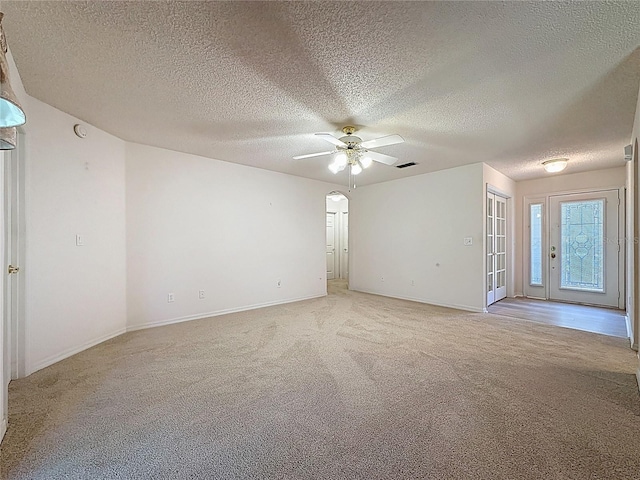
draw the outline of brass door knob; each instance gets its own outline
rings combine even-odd
[[[555,259],[556,258],[556,254],[555,253],[551,253],[551,255],[550,255],[552,259]]]
[[[12,265],[9,265],[8,268],[8,274],[14,274],[19,272],[19,267],[16,267]]]

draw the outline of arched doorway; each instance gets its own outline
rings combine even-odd
[[[326,251],[327,277],[327,282],[336,281],[348,282],[349,270],[349,198],[341,192],[333,191],[326,195]]]

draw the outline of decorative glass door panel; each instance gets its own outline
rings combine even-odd
[[[598,292],[604,292],[604,219],[605,199],[590,200],[560,203],[561,212],[560,245],[561,258],[560,267],[560,288]]]

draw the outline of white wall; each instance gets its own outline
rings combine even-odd
[[[127,144],[127,239],[128,325],[130,329],[205,317],[239,310],[326,295],[325,244],[325,195],[337,186],[283,174],[137,144]],[[205,299],[198,299],[198,290],[205,290]],[[168,293],[174,293],[175,302],[168,303]]]
[[[126,326],[125,227],[125,150],[123,141],[87,124],[88,136],[82,140],[74,134],[73,126],[80,121],[32,97],[27,97],[25,106],[27,114],[26,137],[26,262],[21,273],[26,276],[26,305],[25,320],[27,331],[26,360],[28,374],[124,331]],[[84,237],[84,246],[76,246],[76,233]]]
[[[524,233],[524,221],[526,217],[524,213],[524,198],[539,195],[583,190],[587,189],[614,188],[624,187],[626,182],[626,174],[625,167],[618,167],[609,169],[563,175],[552,175],[542,178],[532,180],[517,182],[516,187],[517,191],[516,200],[516,236],[515,295],[523,295],[524,259],[524,250],[526,237]]]
[[[349,283],[350,289],[482,312],[486,302],[484,292],[483,207],[484,203],[483,164],[470,165],[358,188],[351,193],[350,212],[351,268]],[[463,246],[464,237],[473,237],[473,246]]]

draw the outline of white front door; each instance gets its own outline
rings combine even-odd
[[[348,212],[342,212],[341,231],[340,239],[341,247],[340,274],[340,278],[344,279],[348,279],[348,219],[349,215]]]
[[[619,299],[619,206],[620,202],[618,189],[597,192],[551,196],[549,200],[549,299],[614,307],[618,307]]]
[[[487,192],[487,226],[486,226],[487,238],[486,244],[487,250],[486,256],[487,284],[487,306],[506,297],[507,259],[507,254],[506,250],[507,242],[506,238],[507,228],[506,221],[507,217],[506,206],[506,199],[493,193]]]
[[[336,278],[336,260],[337,258],[335,250],[336,244],[336,212],[327,212],[326,217],[326,250],[327,272],[327,280]]]

